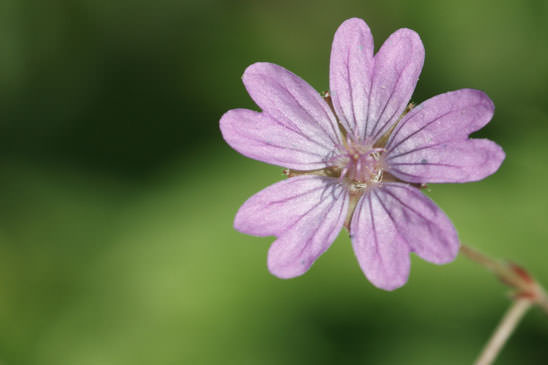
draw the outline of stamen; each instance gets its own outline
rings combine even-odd
[[[342,181],[346,176],[348,172],[348,167],[346,167],[342,169],[341,174],[339,178]]]
[[[339,180],[347,186],[351,194],[360,194],[370,186],[382,183],[385,164],[382,154],[387,150],[381,147],[373,147],[372,144],[362,141],[349,135],[345,135],[343,141],[344,146],[339,146],[338,151],[334,151],[326,161],[328,167],[324,170],[326,176],[338,177]]]

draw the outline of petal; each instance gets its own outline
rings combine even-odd
[[[391,213],[399,232],[407,241],[412,252],[427,261],[437,264],[443,264],[453,261],[457,256],[460,245],[456,231],[452,223],[445,213],[429,198],[417,189],[409,185],[400,183],[385,183],[379,193],[384,204]]]
[[[381,188],[373,190],[362,197],[356,209],[351,225],[352,239],[355,251],[363,271],[373,284],[384,289],[391,290],[402,286],[407,280],[409,269],[409,251],[414,252],[420,257],[432,263],[441,264],[450,262],[457,256],[460,244],[454,227],[443,211],[417,189],[406,184],[396,183],[385,183]]]
[[[400,122],[390,137],[386,146],[386,160],[389,172],[402,180],[417,183],[467,182],[481,180],[497,171],[505,157],[503,150],[496,143],[483,139],[468,139],[469,134],[481,128],[490,121],[494,111],[494,105],[486,94],[478,90],[463,89],[438,95],[422,103],[409,112]]]
[[[377,191],[372,190],[362,196],[355,209],[352,219],[350,229],[353,248],[361,268],[367,278],[376,286],[382,289],[389,290],[397,289],[406,283],[409,273],[410,267],[409,248],[405,239],[398,231],[396,224],[392,219],[389,211],[383,204],[381,197]]]
[[[375,65],[372,77],[372,81],[366,125],[365,136],[370,140],[375,141],[382,137],[398,119],[405,109],[413,93],[424,62],[424,48],[421,40],[417,33],[412,30],[404,28],[396,31],[386,40],[375,56]]]
[[[320,146],[326,151],[333,152],[341,143],[340,132],[337,125],[337,121],[329,106],[318,93],[306,82],[294,74],[280,66],[269,63],[255,63],[247,68],[243,76],[243,81],[250,95],[260,108],[274,121],[298,134],[306,137]]]
[[[365,121],[367,117],[367,107],[371,85],[371,77],[374,63],[373,58],[373,39],[369,28],[363,20],[356,18],[347,20],[337,29],[332,46],[330,62],[330,88],[333,105],[341,123],[350,133],[356,137],[364,136],[365,131]]]
[[[346,191],[337,179],[317,176],[299,176],[282,181],[271,186],[254,195],[241,207],[236,216],[234,225],[236,229],[244,233],[261,236],[275,235],[279,238],[271,245],[268,255],[268,265],[270,272],[281,278],[290,278],[304,274],[318,257],[326,250],[336,238],[344,223],[348,208],[348,195]]]
[[[321,144],[298,131],[279,122],[266,114],[244,109],[233,109],[223,115],[220,121],[221,132],[226,142],[233,148],[244,155],[251,158],[268,163],[298,170],[309,170],[325,168],[325,158],[331,151]]]

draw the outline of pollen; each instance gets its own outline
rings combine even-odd
[[[339,148],[339,152],[327,162],[331,169],[338,172],[337,176],[346,182],[351,192],[361,192],[371,186],[377,185],[382,182],[384,167],[385,165],[383,155],[385,150],[360,141],[347,138],[346,143]]]

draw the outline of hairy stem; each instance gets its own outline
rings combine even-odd
[[[480,355],[474,365],[488,365],[492,364],[498,354],[506,341],[510,336],[523,316],[532,304],[530,300],[525,298],[521,298],[514,301],[509,309],[506,313]]]
[[[523,268],[513,263],[499,260],[493,259],[466,245],[461,245],[461,253],[469,259],[478,263],[486,268],[494,274],[500,280],[512,289],[514,297],[519,298],[526,298],[541,308],[548,314],[548,296],[542,286]]]
[[[542,308],[548,315],[548,297],[543,287],[523,268],[513,263],[493,259],[466,245],[461,245],[461,252],[462,254],[473,261],[478,263],[486,268],[490,271],[505,284],[513,289],[513,304],[504,316],[499,325],[477,360],[475,365],[488,365],[492,363],[515,328],[529,307],[535,304]]]

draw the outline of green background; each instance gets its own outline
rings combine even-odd
[[[1,0],[0,13],[0,365],[46,364],[467,364],[473,361],[510,302],[503,286],[479,266],[460,257],[450,265],[436,266],[414,258],[408,285],[389,293],[375,288],[363,277],[344,232],[304,277],[283,281],[268,274],[265,255],[272,238],[257,238],[238,233],[231,227],[236,210],[251,194],[282,178],[281,169],[245,158],[229,148],[222,139],[217,124],[222,113],[236,107],[256,108],[241,83],[241,73],[254,61],[271,61],[292,70],[320,91],[328,88],[329,53],[333,34],[340,23],[350,17],[363,17],[372,29],[377,48],[396,28],[409,27],[420,33],[426,49],[425,65],[412,101],[419,102],[439,93],[466,87],[482,89],[495,101],[495,119],[478,135],[497,141],[508,156],[498,173],[479,183],[431,186],[430,196],[452,217],[462,241],[492,255],[513,260],[528,268],[538,279],[548,285],[548,198],[545,187],[548,176],[548,6],[546,0],[510,1],[322,1],[48,0]],[[501,355],[498,364],[545,364],[548,360],[548,317],[536,308],[530,311]]]

